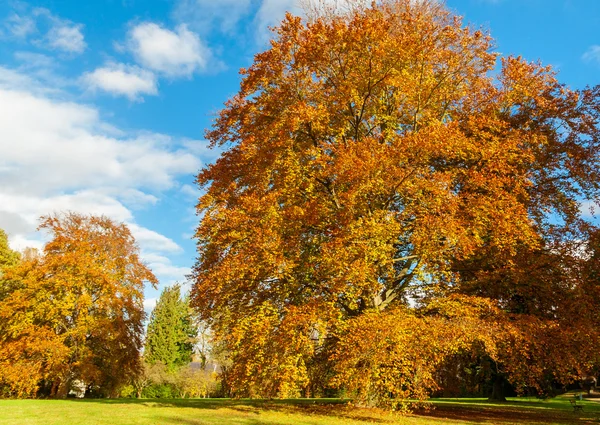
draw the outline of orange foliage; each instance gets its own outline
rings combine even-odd
[[[207,135],[213,145],[229,146],[216,163],[201,171],[197,183],[206,190],[197,207],[202,218],[196,233],[199,257],[194,272],[193,302],[229,349],[233,364],[230,382],[239,395],[287,395],[292,387],[302,391],[313,374],[305,369],[318,357],[331,360],[339,374],[334,382],[383,401],[382,388],[396,398],[423,397],[434,385],[424,359],[436,365],[446,356],[480,340],[497,361],[518,362],[506,370],[522,381],[519,371],[532,327],[554,339],[555,317],[512,311],[505,304],[517,282],[511,276],[499,287],[491,277],[521,268],[531,252],[548,252],[567,240],[585,239],[587,230],[578,208],[581,197],[598,200],[600,176],[599,122],[600,88],[575,92],[559,84],[552,69],[513,57],[503,58],[499,72],[491,38],[485,32],[467,27],[438,1],[387,0],[340,15],[317,16],[307,23],[289,14],[277,30],[270,49],[256,56],[254,64],[245,71],[239,94],[230,100]],[[473,300],[494,305],[499,329],[475,325],[483,320],[472,318],[464,323],[458,317],[473,309]],[[422,315],[412,309],[441,301],[459,311],[452,317]],[[544,297],[549,297],[555,283],[532,265],[523,273],[545,288]],[[560,273],[581,282],[574,271],[565,266]],[[456,342],[447,342],[455,331],[465,334]],[[573,374],[574,358],[567,357],[564,364]],[[568,285],[563,302],[569,306],[572,287]],[[393,371],[377,382],[385,367]],[[512,351],[509,338],[519,345]]]
[[[35,395],[39,389],[51,395],[66,395],[74,379],[100,388],[100,392],[109,395],[126,379],[137,372],[143,327],[143,288],[146,281],[156,283],[156,279],[138,257],[138,248],[125,224],[116,224],[104,217],[85,216],[70,213],[65,215],[43,218],[40,228],[51,232],[52,238],[45,246],[43,254],[7,271],[4,295],[0,299],[0,382],[8,386],[8,394],[19,397]]]

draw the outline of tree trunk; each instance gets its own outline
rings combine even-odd
[[[491,401],[506,401],[504,393],[504,388],[505,380],[502,375],[497,374],[493,376],[492,387],[492,393],[488,400]]]

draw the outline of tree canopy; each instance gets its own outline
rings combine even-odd
[[[8,242],[8,237],[4,230],[0,229],[0,276],[1,274],[1,270],[4,268],[16,265],[19,261],[20,257],[19,253],[11,249]]]
[[[356,391],[365,401],[397,406],[408,398],[422,398],[437,385],[432,371],[445,360],[464,351],[492,358],[503,375],[520,389],[532,388],[542,393],[548,380],[566,383],[599,362],[594,354],[581,358],[584,347],[598,343],[599,317],[592,306],[598,302],[597,258],[597,230],[582,216],[581,201],[598,202],[600,191],[600,87],[573,90],[561,84],[552,68],[494,52],[492,38],[483,30],[469,27],[438,1],[388,0],[350,9],[347,13],[320,15],[306,21],[288,14],[276,31],[270,49],[257,55],[251,68],[241,71],[244,77],[238,94],[228,101],[207,136],[212,145],[227,148],[216,163],[202,170],[196,181],[205,191],[197,207],[201,220],[197,229],[198,259],[194,269],[193,301],[203,319],[211,322],[217,339],[227,344],[233,365],[229,372],[232,387],[239,395],[292,395],[318,387],[318,380]]]
[[[139,259],[139,249],[126,225],[115,223],[108,218],[67,213],[62,215],[43,217],[39,228],[50,233],[51,239],[44,247],[43,254],[23,261],[6,272],[0,293],[7,295],[0,298],[0,387],[5,395],[21,396],[48,395],[66,395],[75,379],[101,394],[110,395],[139,369],[144,317],[143,302],[144,282],[156,283],[156,277]]]

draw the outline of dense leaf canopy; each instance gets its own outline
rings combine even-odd
[[[540,382],[549,377],[566,383],[598,360],[574,355],[587,343],[598,342],[598,316],[588,308],[598,301],[597,277],[591,278],[594,227],[584,220],[579,206],[583,199],[598,202],[600,190],[599,89],[571,90],[558,82],[554,70],[516,57],[498,58],[489,34],[467,26],[437,1],[390,0],[352,8],[348,13],[319,15],[305,21],[289,14],[277,30],[270,49],[258,55],[245,75],[239,92],[226,106],[207,135],[212,144],[226,148],[219,160],[199,173],[198,182],[205,191],[197,206],[201,221],[196,233],[199,257],[194,270],[193,300],[203,318],[212,322],[216,337],[228,345],[232,361],[231,384],[238,394],[281,396],[310,392],[324,376],[328,384],[355,389],[366,401],[384,402],[423,396],[436,386],[431,369],[448,357],[465,350],[491,357],[515,385],[543,390]],[[583,319],[573,324],[573,314]]]
[[[0,385],[5,394],[16,396],[33,396],[39,393],[51,395],[66,395],[73,381],[78,380],[99,394],[110,395],[138,370],[144,314],[143,305],[144,282],[156,283],[156,278],[140,260],[134,239],[125,224],[117,224],[104,217],[84,216],[73,213],[63,215],[43,218],[40,228],[49,232],[52,238],[45,246],[42,255],[26,260],[6,272],[0,293],[5,295],[0,299]]]

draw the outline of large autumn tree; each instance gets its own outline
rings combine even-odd
[[[292,395],[315,388],[315,379],[351,389],[366,402],[396,405],[406,398],[423,398],[435,386],[434,369],[452,356],[467,352],[491,358],[512,383],[540,389],[547,376],[566,383],[594,361],[583,361],[571,355],[598,332],[598,318],[575,306],[597,302],[595,287],[585,273],[593,227],[584,221],[579,208],[581,199],[598,201],[600,190],[600,145],[598,129],[600,89],[572,90],[559,83],[553,69],[515,57],[499,57],[487,32],[466,26],[439,1],[386,0],[365,6],[358,2],[343,13],[318,14],[306,21],[289,14],[275,32],[270,49],[257,55],[252,66],[245,70],[239,93],[230,99],[207,135],[212,144],[226,149],[217,162],[201,171],[197,182],[205,191],[197,206],[201,221],[196,233],[199,257],[194,269],[193,300],[203,319],[211,322],[217,339],[227,346],[233,365],[228,372],[233,390],[242,395]],[[586,314],[576,326],[566,327],[569,314]]]
[[[61,396],[68,392],[73,381],[77,380],[104,395],[111,395],[140,368],[144,313],[143,306],[143,289],[146,281],[156,285],[156,278],[139,258],[139,249],[126,225],[116,223],[106,217],[88,216],[72,213],[44,217],[39,228],[50,233],[50,241],[44,245],[43,254],[21,262],[19,266],[7,270],[1,283],[0,298],[0,382],[6,395],[17,396],[33,396],[39,393]]]

